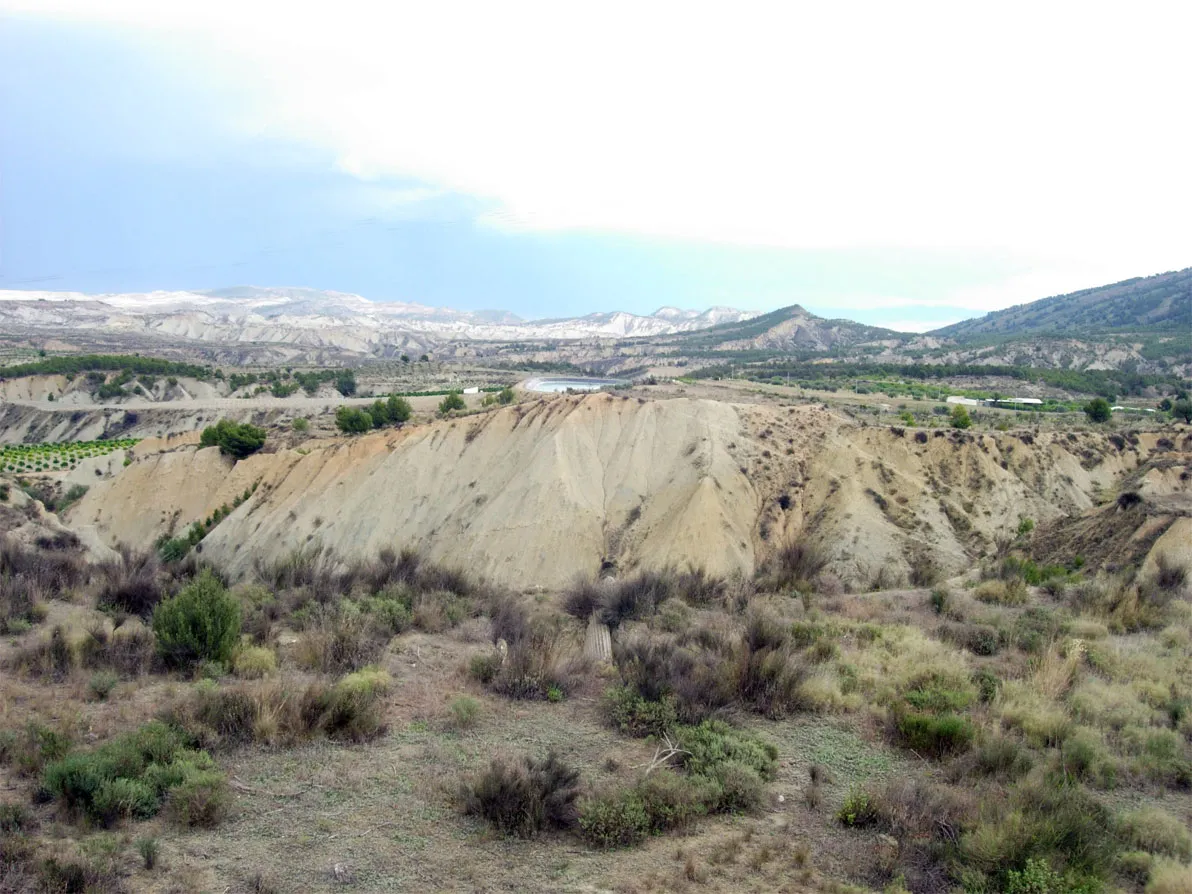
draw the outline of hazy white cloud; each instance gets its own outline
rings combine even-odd
[[[1026,259],[1031,275],[941,299],[939,303],[983,311],[1046,295],[1192,263],[1192,179],[1187,172],[1187,35],[1192,32],[1192,6],[1183,2],[1104,5],[1081,3],[790,3],[693,5],[689,3],[338,3],[313,7],[249,0],[163,3],[134,0],[0,0],[0,9],[107,23],[180,37],[190,49],[182,62],[196,79],[230,69],[259,100],[234,123],[253,134],[293,140],[331,152],[340,168],[364,180],[395,175],[478,198],[487,224],[508,229],[593,229],[794,248],[900,247],[991,251]]]
[[[839,301],[854,308],[874,309],[929,308],[944,308],[949,315],[961,310],[970,316],[1036,300],[1128,278],[1139,273],[1162,272],[1158,270],[1125,270],[1111,260],[1101,261],[1094,259],[1082,264],[1055,262],[1027,273],[1011,274],[985,285],[960,287],[935,297],[917,294],[911,289],[908,294],[898,295],[869,293],[849,296]],[[909,328],[905,331],[927,331]],[[951,322],[961,318],[956,315]],[[934,328],[948,324],[940,323]]]

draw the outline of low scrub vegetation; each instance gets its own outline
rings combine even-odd
[[[563,762],[557,754],[552,752],[541,758],[525,757],[518,761],[510,761],[500,758],[494,759],[488,768],[461,786],[460,799],[464,812],[484,819],[504,834],[530,839],[547,830],[563,830],[575,827],[578,815],[575,802],[579,795],[579,771]]]
[[[607,580],[579,581],[559,594],[502,593],[407,549],[352,563],[313,548],[256,566],[246,580],[229,582],[191,553],[179,561],[128,551],[89,569],[74,549],[36,549],[0,543],[0,604],[6,629],[4,683],[31,711],[3,714],[0,769],[18,807],[0,806],[0,836],[32,889],[59,890],[84,878],[115,891],[133,871],[169,875],[184,830],[216,824],[234,808],[225,768],[237,767],[236,794],[269,805],[293,788],[244,774],[292,770],[312,753],[334,765],[348,747],[366,785],[378,784],[406,816],[448,794],[462,813],[499,836],[542,839],[536,849],[568,848],[583,859],[612,860],[589,851],[636,847],[658,836],[698,832],[674,842],[676,885],[718,882],[725,888],[831,885],[797,841],[816,840],[856,886],[889,892],[1057,894],[1183,890],[1192,849],[1183,803],[1192,787],[1192,642],[1187,580],[1164,561],[1139,572],[1034,564],[1015,543],[981,566],[979,580],[937,583],[930,595],[842,594],[818,554],[799,545],[777,552],[752,581],[725,580],[696,571],[642,571]],[[102,857],[43,833],[85,841],[115,826],[125,849]],[[592,620],[614,632],[611,665],[583,655]],[[508,757],[509,742],[525,732],[530,753]],[[131,843],[161,838],[151,861]]]
[[[68,810],[76,815],[104,825],[111,825],[123,819],[143,819],[153,816],[166,807],[174,820],[185,826],[208,826],[216,824],[226,812],[229,800],[225,779],[205,752],[192,750],[190,740],[182,731],[163,723],[155,722],[113,740],[94,750],[73,752],[45,767],[41,781],[47,791],[58,798]]]
[[[0,635],[23,633],[45,618],[47,611],[45,603],[47,599],[67,597],[71,591],[81,585],[87,577],[86,564],[77,549],[69,545],[66,549],[28,548],[6,537],[0,540]]]
[[[177,563],[184,559],[192,548],[196,546],[222,521],[256,492],[259,482],[248,487],[234,498],[231,504],[225,503],[218,507],[206,518],[193,523],[184,536],[172,536],[165,532],[154,544],[159,558],[166,563]]]
[[[330,683],[323,679],[301,681],[267,678],[254,682],[223,686],[209,682],[197,688],[191,698],[175,706],[169,714],[171,722],[209,750],[217,752],[248,743],[289,746],[321,736],[340,741],[363,742],[381,735],[386,728],[383,699],[391,686],[389,675],[376,668],[365,668]]]

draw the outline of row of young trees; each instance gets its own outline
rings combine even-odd
[[[404,424],[411,418],[413,410],[409,402],[403,397],[392,395],[385,399],[379,399],[367,408],[348,406],[340,406],[336,413],[336,426],[344,434],[360,434],[376,429]],[[266,430],[250,424],[225,419],[203,430],[200,443],[202,447],[218,446],[223,454],[242,459],[261,449],[266,441]],[[466,404],[459,392],[452,391],[443,398],[438,408],[440,414],[446,416],[453,412],[466,409]],[[514,398],[513,390],[508,387],[486,399],[485,403],[510,404]],[[304,419],[295,421],[294,426],[297,431],[305,431],[308,425]]]
[[[1094,398],[1082,408],[1091,423],[1102,424],[1108,422],[1112,416],[1112,409],[1110,404],[1105,398]],[[1187,399],[1180,399],[1175,401],[1165,401],[1168,405],[1165,409],[1175,421],[1181,420],[1192,425],[1192,402]],[[971,417],[963,406],[956,405],[950,412],[950,419],[952,427],[960,429],[967,429],[972,425]]]
[[[377,400],[368,408],[341,406],[336,413],[336,424],[340,431],[347,434],[358,434],[392,425],[399,425],[408,421],[412,414],[411,405],[403,398],[394,395],[385,400]],[[438,414],[445,417],[454,412],[465,410],[467,405],[459,391],[451,391],[446,394],[438,405]],[[500,391],[486,396],[482,403],[487,406],[493,404],[508,405],[514,401],[514,393],[511,387],[506,387]]]
[[[392,425],[400,425],[409,420],[412,414],[412,408],[408,401],[398,396],[391,396],[386,400],[377,400],[368,409],[346,406],[339,407],[336,413],[336,424],[340,431],[349,434],[362,433]]]

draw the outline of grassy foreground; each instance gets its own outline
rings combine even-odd
[[[0,557],[0,891],[165,891],[482,890],[1009,892],[1013,894],[1192,890],[1192,606],[1184,573],[1167,563],[1148,573],[1032,565],[1022,538],[971,575],[929,588],[848,594],[814,551],[795,545],[779,552],[754,580],[721,580],[696,572],[643,573],[542,596],[500,592],[404,551],[352,566],[317,553],[297,554],[233,587],[192,552],[171,563],[130,551],[102,567],[88,567],[69,542],[39,551],[5,541]],[[613,664],[586,659],[582,645],[592,617],[613,631]]]

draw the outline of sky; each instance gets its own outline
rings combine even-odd
[[[119,0],[0,0],[0,289],[124,292],[250,285],[306,286],[464,309],[501,308],[531,319],[593,312],[721,305],[764,311],[798,302],[817,314],[921,331],[1036,298],[1192,265],[1192,124],[1187,115],[1187,34],[1192,32],[1192,5],[1185,3],[794,3],[373,3],[297,4]]]

